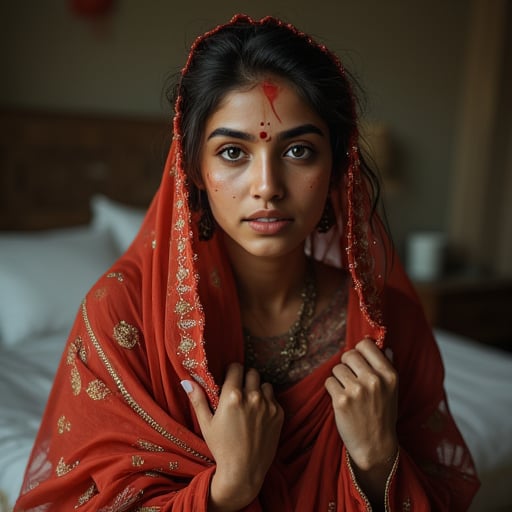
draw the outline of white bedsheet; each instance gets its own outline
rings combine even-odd
[[[470,510],[476,512],[512,511],[512,354],[498,349],[494,349],[444,331],[436,330],[435,334],[440,348],[446,371],[445,384],[450,408],[462,434],[472,453],[482,485]]]
[[[20,343],[12,347],[0,347],[0,491],[6,495],[9,502],[12,505],[20,490],[25,467],[39,426],[40,420],[65,343],[68,332],[59,333]],[[0,503],[0,512],[5,512],[6,505]]]
[[[435,331],[446,368],[446,387],[450,409],[473,455],[483,486],[471,508],[472,512],[512,511],[512,354],[488,348],[444,331]],[[67,337],[67,331],[19,344],[11,348],[0,347],[0,489],[12,504],[20,488],[25,467],[59,360]],[[7,512],[2,507],[0,502],[0,512]]]

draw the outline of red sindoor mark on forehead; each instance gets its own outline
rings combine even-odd
[[[263,91],[269,102],[273,112],[279,122],[281,122],[281,120],[275,109],[274,103],[278,96],[278,88],[275,84],[265,81],[262,85]]]

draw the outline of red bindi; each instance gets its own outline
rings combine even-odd
[[[275,109],[274,103],[278,96],[279,91],[278,87],[274,84],[269,82],[264,82],[262,85],[263,91],[269,102],[273,112],[280,123],[281,120]]]

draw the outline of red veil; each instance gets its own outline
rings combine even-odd
[[[179,383],[183,379],[193,379],[203,386],[214,409],[227,364],[244,360],[244,346],[235,285],[219,233],[206,243],[198,240],[196,215],[190,212],[180,144],[180,99],[174,122],[174,138],[159,188],[134,243],[88,293],[81,306],[63,354],[15,511],[196,511],[206,510],[210,479],[216,467],[195,420],[189,400]],[[348,309],[346,347],[352,347],[365,336],[371,336],[382,347],[391,347],[400,379],[398,433],[401,447],[386,488],[386,505],[388,510],[466,510],[478,486],[472,459],[448,411],[443,386],[443,368],[437,348],[415,295],[376,216],[370,229],[370,207],[365,181],[360,173],[357,137],[355,133],[349,151],[350,167],[332,196],[339,223],[326,234],[313,234],[306,247],[315,258],[350,269],[352,280]],[[323,383],[340,357],[339,353],[313,373],[277,396],[286,416],[278,452],[258,499],[246,509],[253,511],[345,511],[368,510],[369,504],[354,479],[342,442],[335,425],[331,403]],[[256,22],[245,18],[252,23],[280,23],[268,17]]]

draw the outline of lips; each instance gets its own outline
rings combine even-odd
[[[256,211],[243,221],[248,223],[249,227],[255,232],[259,234],[272,235],[278,233],[284,229],[292,222],[292,218],[281,212],[273,210]]]
[[[288,221],[292,221],[291,217],[290,217],[283,213],[276,210],[260,210],[253,213],[248,217],[244,219],[246,221],[269,222]]]

